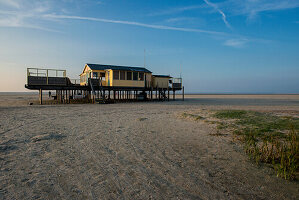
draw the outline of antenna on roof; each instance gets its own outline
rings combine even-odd
[[[179,65],[180,71],[180,78],[182,78],[182,61],[180,61],[180,67]]]
[[[146,50],[144,48],[144,69],[146,66]]]

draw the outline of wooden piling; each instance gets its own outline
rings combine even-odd
[[[173,100],[175,100],[175,90],[173,90]]]
[[[42,89],[40,89],[39,92],[39,100],[41,106],[43,104],[42,97]]]
[[[153,100],[153,87],[151,87],[151,92],[150,90],[151,95],[150,99]]]
[[[62,90],[59,91],[60,95],[60,103],[63,103],[63,94]]]
[[[161,92],[160,88],[158,93],[159,101],[161,100]]]

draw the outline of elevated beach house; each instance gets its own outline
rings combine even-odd
[[[40,104],[42,104],[42,90],[57,90],[54,99],[61,103],[68,103],[75,100],[80,97],[95,102],[107,102],[125,100],[165,100],[170,98],[170,92],[172,92],[173,99],[175,99],[175,92],[181,90],[184,95],[184,88],[182,85],[182,78],[173,78],[168,75],[153,75],[151,71],[143,67],[119,66],[115,65],[93,64],[84,64],[84,68],[80,76],[80,80],[70,78],[66,76],[66,70],[31,68],[27,68],[27,81],[26,88],[32,90],[39,90],[40,98]]]

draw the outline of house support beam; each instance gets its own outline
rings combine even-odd
[[[41,106],[43,104],[42,97],[42,89],[39,89],[39,100]]]
[[[173,100],[175,100],[175,90],[173,90]]]

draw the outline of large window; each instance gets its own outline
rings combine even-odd
[[[113,79],[115,80],[119,80],[119,71],[113,71]]]
[[[132,80],[132,72],[127,72],[127,80]]]
[[[138,80],[138,72],[133,72],[133,80]]]
[[[101,72],[100,75],[100,77],[105,77],[105,73],[103,72]]]
[[[120,80],[125,80],[125,71],[120,71]]]
[[[106,73],[102,72],[100,74],[100,79],[104,81],[105,81],[105,74]]]
[[[97,72],[93,72],[93,78],[97,78],[98,77],[98,73]]]
[[[142,81],[144,80],[144,73],[139,72],[139,80]]]

